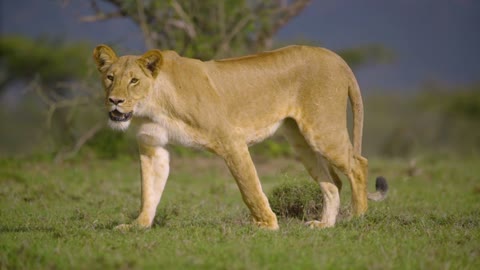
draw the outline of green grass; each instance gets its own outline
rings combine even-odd
[[[139,163],[128,159],[76,161],[60,165],[39,161],[0,160],[0,269],[267,269],[480,269],[480,159],[457,160],[453,159],[423,158],[417,164],[419,175],[407,176],[408,162],[401,160],[370,160],[370,179],[377,175],[386,175],[390,185],[390,196],[385,202],[371,203],[366,217],[350,220],[342,219],[334,229],[314,230],[304,227],[301,221],[292,219],[280,219],[280,230],[275,232],[258,229],[250,224],[248,214],[233,180],[221,163],[207,161],[205,157],[176,160],[152,229],[144,231],[117,232],[111,229],[116,225],[130,220],[136,215],[139,205]],[[294,161],[277,160],[270,163],[263,161],[258,166],[264,188],[268,193],[278,184],[288,181],[300,181],[307,177],[302,168]],[[346,182],[342,197],[342,210],[348,205],[349,186]]]

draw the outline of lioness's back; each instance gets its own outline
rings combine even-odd
[[[270,61],[281,58],[292,58],[289,60],[295,60],[296,56],[301,55],[318,55],[329,56],[336,55],[335,53],[327,49],[319,47],[306,46],[302,45],[293,45],[269,51],[261,52],[254,54],[244,56],[213,60],[214,62],[218,63],[231,64],[236,62],[240,62],[243,64],[248,64],[251,62],[266,61]]]
[[[244,96],[254,96],[258,98],[265,93],[265,101],[270,100],[271,107],[273,102],[280,102],[282,95],[295,96],[302,92],[307,91],[306,96],[318,96],[319,92],[331,96],[328,92],[344,88],[345,98],[348,87],[354,79],[352,72],[343,59],[333,52],[324,48],[294,45],[279,49],[247,56],[205,62],[206,71],[210,74],[210,78],[219,93],[232,92],[240,92]],[[275,97],[268,94],[267,88],[277,93]],[[232,104],[238,104],[238,99],[234,99]],[[257,89],[264,89],[258,92]]]
[[[246,56],[216,60],[205,62],[211,71],[220,75],[224,78],[230,77],[228,81],[237,81],[239,73],[242,77],[247,77],[261,81],[269,71],[276,73],[269,77],[276,77],[279,79],[283,77],[291,78],[294,74],[304,79],[308,74],[317,77],[321,75],[323,80],[344,75],[349,77],[353,75],[350,69],[343,59],[335,53],[327,49],[316,47],[297,45],[293,45],[279,49]]]

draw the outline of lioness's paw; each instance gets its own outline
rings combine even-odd
[[[263,229],[274,230],[278,230],[279,228],[278,223],[276,222],[266,223],[268,222],[260,222],[256,221],[258,222],[254,222],[256,226],[257,226]]]
[[[327,224],[326,222],[316,221],[318,220],[313,220],[305,223],[305,225],[312,229],[317,228],[327,228],[334,227],[334,224]]]
[[[139,230],[146,229],[150,228],[146,226],[142,226],[135,222],[134,223],[128,224],[121,224],[117,226],[114,227],[114,230],[118,231],[122,231]]]

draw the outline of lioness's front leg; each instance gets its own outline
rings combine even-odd
[[[139,144],[139,148],[141,164],[141,209],[138,218],[131,224],[124,224],[117,226],[117,229],[127,229],[133,226],[136,226],[140,228],[147,228],[151,227],[156,211],[157,206],[160,201],[169,173],[169,154],[163,147],[155,147]]]
[[[227,150],[222,155],[230,171],[234,177],[239,188],[243,199],[250,211],[254,220],[255,224],[261,227],[274,230],[278,229],[278,224],[276,216],[271,209],[267,198],[263,192],[257,173],[246,144],[239,143],[234,145],[229,145]]]

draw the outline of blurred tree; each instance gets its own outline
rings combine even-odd
[[[353,69],[363,66],[367,64],[378,64],[389,63],[393,61],[395,57],[395,55],[393,51],[380,44],[372,44],[354,48],[342,50],[337,52],[350,66]]]
[[[59,89],[53,86],[61,82],[84,78],[87,72],[88,62],[86,56],[89,56],[91,50],[87,44],[83,43],[66,44],[58,40],[43,38],[34,39],[20,36],[5,36],[0,38],[0,70],[1,74],[0,81],[0,92],[5,90],[8,85],[20,80],[30,81],[35,78],[39,80],[43,86],[49,89],[57,89],[56,94],[62,94],[61,91],[66,89]]]
[[[100,96],[101,91],[93,91],[86,79],[93,70],[91,60],[91,45],[79,42],[67,43],[57,39],[41,38],[34,39],[20,36],[5,36],[0,38],[0,95],[8,89],[14,90],[23,89],[15,86],[19,81],[28,84],[27,89],[35,92],[41,99],[46,106],[46,126],[52,136],[52,141],[56,150],[78,144],[85,138],[75,124],[74,114],[78,107],[88,105]],[[94,125],[95,130],[99,130],[101,125]]]
[[[435,136],[429,141],[448,149],[453,152],[468,153],[480,153],[480,127],[479,123],[480,117],[480,84],[474,84],[452,89],[443,87],[439,85],[427,85],[425,91],[418,97],[417,105],[436,115],[436,123]]]
[[[452,118],[462,118],[467,120],[476,122],[480,120],[480,86],[476,85],[471,87],[471,89],[467,89],[462,91],[459,91],[454,94],[449,96],[450,103],[446,106],[444,110],[447,117]]]
[[[114,6],[115,10],[111,12],[105,12],[100,8],[97,0],[91,0],[92,9],[96,12],[94,15],[82,17],[83,21],[90,22],[118,17],[128,17],[138,24],[142,30],[147,48],[153,48],[172,49],[185,56],[198,58],[203,60],[247,53],[271,48],[274,36],[278,30],[296,16],[309,4],[312,0],[227,0],[223,1],[211,0],[198,1],[182,0],[101,0]]]
[[[198,58],[204,60],[238,55],[260,51],[272,48],[274,35],[286,24],[308,6],[312,0],[228,0],[224,1],[210,0],[201,1],[179,0],[91,0],[91,5],[96,14],[83,17],[82,21],[91,22],[121,17],[126,17],[131,19],[141,27],[147,49],[153,48],[172,49],[184,56]],[[394,57],[394,53],[380,44],[372,44],[344,50],[337,52],[354,68],[373,63],[390,63]],[[107,12],[100,8],[99,1],[113,5],[114,11]],[[304,40],[301,44],[314,42]]]

